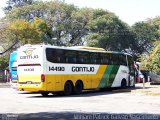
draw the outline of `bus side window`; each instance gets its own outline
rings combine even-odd
[[[119,55],[119,64],[121,65],[125,65],[126,66],[127,65],[126,56],[127,55]]]
[[[100,64],[100,59],[99,54],[101,53],[92,53],[90,54],[91,64]]]
[[[117,65],[117,59],[115,54],[110,54],[110,63],[109,64],[113,65]]]
[[[106,64],[110,64],[111,62],[111,54],[106,54],[105,57],[106,61],[105,59],[106,63]]]
[[[57,64],[58,63],[65,63],[64,58],[64,50],[62,49],[56,49],[56,54],[55,55]]]
[[[112,64],[115,65],[120,65],[124,64],[121,58],[122,58],[120,54],[112,54],[112,59],[111,57],[112,61]],[[126,58],[125,57],[125,59],[126,59]]]
[[[89,64],[90,62],[90,56],[89,58],[90,54],[89,52],[79,51],[78,54],[78,63],[81,64]]]
[[[66,63],[76,63],[77,61],[77,52],[73,50],[66,50],[65,53],[65,57]]]
[[[100,53],[100,64],[105,64],[105,55],[104,57],[105,54],[104,53]]]
[[[46,56],[48,61],[54,63],[63,63],[64,61],[64,57],[63,59],[64,53],[62,49],[58,49],[48,48],[46,50]]]
[[[100,56],[101,60],[101,64],[108,64],[110,59],[110,56],[106,53],[101,53]]]
[[[120,59],[119,58],[120,54],[116,54],[115,57],[115,64],[118,65],[122,65],[120,63]]]
[[[54,62],[52,63],[56,62],[55,59],[55,54],[53,49],[49,48],[47,48],[46,50],[46,54],[47,60],[50,62]]]

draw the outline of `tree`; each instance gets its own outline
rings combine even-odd
[[[35,18],[33,22],[28,22],[24,20],[20,19],[21,20],[15,20],[14,22],[10,22],[7,26],[6,31],[7,34],[6,35],[8,39],[8,41],[19,41],[20,43],[20,44],[39,43],[45,42],[45,39],[43,39],[47,33],[48,29],[49,29],[47,25],[44,20],[43,20],[39,18]]]
[[[138,48],[137,48],[139,53],[141,54],[145,52],[150,52],[151,48],[153,47],[152,43],[159,38],[158,29],[157,25],[153,25],[148,23],[143,22],[139,22],[135,24],[132,27],[133,32],[135,35],[135,40],[137,43]]]
[[[40,41],[37,40],[37,43],[42,42],[49,43],[54,45],[63,46],[68,46],[83,45],[85,42],[89,46],[101,47],[109,50],[122,51],[120,50],[131,49],[135,54],[140,54],[149,50],[152,46],[151,42],[157,39],[158,35],[157,30],[157,25],[147,23],[137,23],[131,27],[130,27],[125,23],[120,20],[116,15],[105,10],[98,9],[80,8],[82,9],[77,8],[73,5],[69,5],[63,2],[57,1],[43,2],[36,1],[38,2],[32,2],[32,4],[25,4],[20,7],[16,7],[9,12],[6,16],[6,20],[10,22],[10,21],[23,20],[28,24],[27,32],[26,36],[22,35],[23,30],[21,31],[19,36],[23,37],[23,42],[28,43],[34,41],[33,44],[36,40],[37,37]],[[34,22],[35,18],[39,18],[45,22],[44,26],[46,26],[46,30],[40,29],[30,24]],[[18,38],[13,28],[12,32],[15,34],[10,36],[10,37]],[[29,36],[34,31],[36,31],[34,35],[30,39]]]
[[[4,9],[5,13],[7,14],[8,13],[13,9],[17,7],[20,7],[26,5],[30,5],[35,1],[33,0],[9,0],[5,3],[7,3],[7,5]]]
[[[46,34],[46,38],[48,38],[50,44],[58,45],[62,46],[81,45],[82,45],[83,38],[87,33],[87,24],[90,19],[92,19],[92,9],[86,9],[88,8],[80,9],[79,9],[72,5],[69,5],[65,3],[57,1],[53,1],[49,2],[36,2],[31,5],[28,5],[24,6],[14,9],[8,14],[7,13],[6,19],[10,21],[18,19],[23,19],[30,22],[33,21],[33,18],[36,17],[43,19],[51,29],[50,30],[49,34]]]
[[[71,17],[71,24],[67,27],[65,28],[67,32],[67,36],[69,36],[68,43],[69,41],[68,45],[71,46],[83,45],[85,41],[83,39],[88,33],[89,29],[88,31],[88,25],[89,21],[93,18],[93,10],[91,9],[86,8],[82,8],[72,12]]]
[[[87,37],[87,45],[97,47],[101,47],[106,49],[107,50],[114,50],[119,51],[123,50],[127,48],[133,48],[133,50],[135,45],[134,40],[134,36],[133,36],[131,31],[129,27],[130,26],[128,26],[120,20],[119,21],[118,17],[113,14],[108,12],[109,11],[99,10],[95,10],[94,13],[94,18],[90,21],[89,26],[90,33],[89,34]]]
[[[152,50],[152,52],[148,55],[142,55],[140,59],[141,61],[140,69],[141,68],[142,69],[151,71],[155,73],[160,74],[160,41],[158,41],[154,42],[155,49],[154,47]]]
[[[142,46],[141,52],[142,50],[143,52],[144,53],[140,56],[141,66],[140,64],[141,69],[148,70],[158,74],[160,74],[160,61],[160,29],[160,17],[155,17],[157,18],[149,19],[143,23],[138,23],[135,28],[136,28],[137,36],[139,42],[144,43],[144,47]],[[142,30],[143,32],[143,33],[141,32]],[[147,47],[148,45],[150,47]],[[146,48],[144,48],[145,46]],[[145,49],[147,48],[147,50]]]
[[[8,55],[4,55],[0,57],[0,68],[1,70],[5,70],[5,69],[8,65],[8,59],[9,59]]]
[[[8,42],[8,36],[7,27],[8,23],[1,23],[0,26],[0,44],[1,42],[0,47],[4,50],[1,51],[0,55],[2,55],[8,52],[14,48],[17,43],[17,41]]]

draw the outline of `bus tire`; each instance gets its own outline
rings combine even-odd
[[[83,89],[83,85],[82,81],[77,81],[74,88],[74,93],[76,94],[80,94],[81,93]]]
[[[41,92],[41,94],[43,97],[47,97],[49,93],[50,92]]]
[[[72,82],[68,81],[67,81],[64,86],[64,95],[70,95],[72,93],[73,89],[73,87]]]
[[[121,82],[121,88],[126,88],[127,87],[127,83],[125,79],[124,78]]]

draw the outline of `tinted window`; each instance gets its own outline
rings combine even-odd
[[[76,63],[77,61],[77,51],[70,50],[66,50],[65,53],[65,62],[68,63]]]
[[[64,59],[64,50],[63,49],[59,49],[47,48],[46,51],[46,56],[48,61],[55,63],[64,63],[65,62]]]
[[[90,53],[88,52],[83,51],[79,51],[78,54],[78,61],[76,61],[80,64],[90,64]]]
[[[118,55],[116,54],[111,54],[111,57],[110,64],[114,65],[118,65],[119,63]]]
[[[126,55],[119,54],[105,53],[98,53],[82,51],[68,50],[61,49],[47,48],[46,51],[46,55],[47,59],[49,62],[58,63],[69,63],[86,64],[102,64],[119,65],[125,65],[127,64],[126,59]],[[132,65],[133,61],[132,57],[128,56],[128,61],[130,65],[131,63]]]
[[[91,64],[100,64],[100,53],[90,53],[90,56]]]
[[[107,53],[102,53],[101,52],[100,57],[101,64],[105,64],[116,65],[126,65],[127,64],[126,61],[126,56],[121,54],[117,54]]]
[[[109,64],[110,62],[110,54],[105,53],[101,53],[100,56],[101,60],[100,58],[101,64]]]
[[[119,64],[122,65],[127,65],[126,56],[127,55],[119,55]]]

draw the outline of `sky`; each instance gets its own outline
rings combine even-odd
[[[63,0],[67,3],[73,4],[78,7],[83,8],[81,7],[99,8],[106,10],[107,10],[114,13],[123,21],[129,24],[129,25],[133,25],[136,22],[143,21],[147,19],[148,18],[153,18],[157,16],[160,16],[160,0]],[[4,16],[4,12],[3,12],[2,8],[6,6],[6,1],[8,0],[0,0],[0,18]]]

